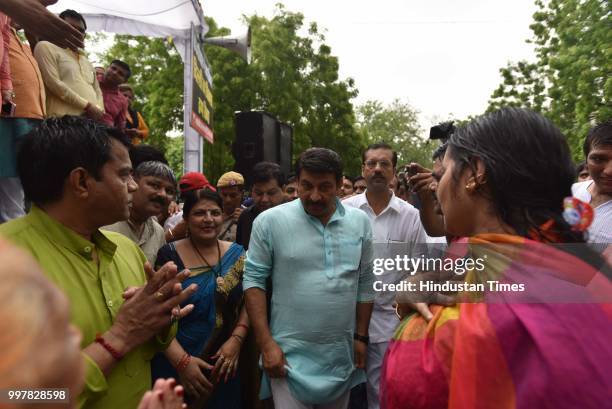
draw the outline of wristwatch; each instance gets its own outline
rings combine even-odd
[[[367,346],[369,343],[369,336],[364,336],[357,333],[354,333],[354,340],[360,341],[366,344]]]

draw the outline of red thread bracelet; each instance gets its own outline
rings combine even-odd
[[[105,350],[107,350],[116,361],[120,361],[123,357],[123,355],[114,348],[98,333],[99,334],[96,334],[95,342],[99,343]]]
[[[235,329],[239,327],[241,327],[245,328],[247,332],[249,331],[249,327],[247,325],[243,324],[237,324],[235,327]]]
[[[189,365],[191,358],[191,356],[187,353],[185,353],[181,359],[179,361],[176,367],[177,372],[181,372],[183,370]]]

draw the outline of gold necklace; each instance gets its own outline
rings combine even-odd
[[[216,278],[216,282],[219,286],[224,284],[225,282],[219,271],[216,271],[207,260],[199,250],[197,246],[194,242],[192,236],[189,236],[190,243],[198,255],[204,262],[209,269],[215,274]],[[221,263],[221,253],[220,246],[218,238],[216,241],[218,257],[218,261],[217,265]]]

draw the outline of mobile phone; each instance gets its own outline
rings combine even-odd
[[[16,107],[16,104],[10,101],[3,104],[2,103],[1,115],[5,117],[10,117],[14,116],[15,111]]]
[[[418,173],[418,169],[416,165],[411,164],[406,166],[405,170],[407,174],[408,178],[409,178],[417,174]]]

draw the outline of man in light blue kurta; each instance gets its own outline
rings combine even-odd
[[[323,407],[346,408],[350,388],[365,381],[364,367],[368,325],[374,299],[372,266],[373,258],[371,225],[365,213],[358,209],[346,208],[335,198],[335,192],[343,172],[319,170],[317,161],[339,158],[335,152],[320,148],[311,148],[301,155],[297,169],[300,199],[265,211],[254,222],[246,263],[243,284],[247,298],[247,308],[262,355],[264,374],[261,397],[270,397],[270,378],[272,378],[272,393],[276,409],[303,407]],[[272,279],[271,319],[269,329],[266,317],[265,293],[267,277]]]

